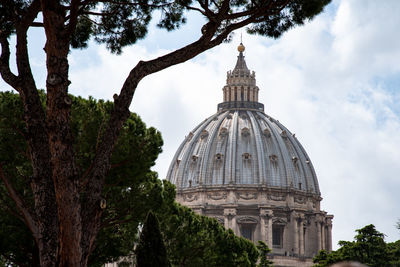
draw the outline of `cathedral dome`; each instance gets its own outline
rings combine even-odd
[[[276,120],[264,113],[264,105],[258,102],[258,93],[259,89],[256,85],[255,73],[248,70],[243,54],[244,49],[239,49],[239,56],[234,70],[227,73],[227,84],[223,89],[224,101],[218,105],[218,112],[206,119],[188,134],[176,153],[171,164],[166,178],[176,185],[178,190],[187,188],[237,185],[262,186],[274,188],[288,188],[318,195],[320,194],[317,178],[309,157],[296,137],[284,126]]]
[[[320,194],[316,175],[311,162],[304,149],[295,136],[278,121],[270,117],[260,110],[245,108],[243,109],[230,109],[222,110],[208,118],[196,127],[185,139],[179,148],[174,158],[168,173],[168,179],[176,185],[178,189],[199,186],[246,185],[255,185],[279,188],[291,188],[315,194]]]
[[[223,102],[218,104],[217,113],[206,119],[187,135],[175,154],[167,174],[167,179],[177,187],[176,201],[191,208],[197,213],[214,218],[227,228],[231,229],[236,234],[256,242],[261,239],[273,250],[269,255],[273,260],[275,266],[291,266],[308,267],[313,265],[312,258],[322,249],[331,251],[332,245],[331,229],[333,216],[320,209],[321,196],[316,175],[309,157],[296,137],[278,121],[264,113],[264,105],[258,102],[259,89],[256,84],[255,73],[249,70],[244,59],[244,47],[242,43],[238,48],[239,53],[235,68],[227,73],[227,82],[223,89]]]

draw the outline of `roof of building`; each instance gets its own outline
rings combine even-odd
[[[172,161],[166,178],[176,185],[178,190],[187,188],[240,185],[247,186],[265,186],[273,188],[291,188],[309,193],[320,195],[317,177],[309,157],[300,143],[292,133],[278,121],[265,114],[263,105],[258,102],[258,88],[255,83],[255,74],[248,69],[243,55],[244,47],[241,43],[238,59],[234,70],[227,73],[227,85],[223,87],[224,101],[218,105],[218,112],[200,123],[185,139],[178,149]]]

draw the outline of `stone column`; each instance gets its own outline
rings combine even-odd
[[[299,218],[299,250],[299,255],[304,255],[304,215],[300,215]]]
[[[225,209],[224,211],[224,227],[227,229],[229,229],[229,220],[228,216],[225,215]]]
[[[325,224],[323,221],[321,224],[321,249],[326,250],[325,231]]]
[[[293,252],[294,254],[299,255],[299,240],[298,223],[298,216],[297,212],[293,211],[292,215],[293,227],[293,238],[294,236]]]
[[[321,243],[322,243],[321,236],[321,219],[319,218],[316,219],[317,236],[317,249],[319,252],[322,248]]]
[[[327,218],[327,247],[326,249],[328,252],[332,251],[332,237],[331,233],[332,229],[332,220],[331,218]]]
[[[332,247],[330,246],[332,246],[331,233],[331,225],[328,225],[327,228],[327,246],[326,250],[329,252],[332,251]]]
[[[240,233],[240,232],[237,226],[236,219],[236,211],[235,209],[235,213],[232,217],[231,224],[231,228],[236,235],[241,236]]]
[[[266,230],[267,226],[266,217],[264,213],[263,215],[263,210],[260,209],[260,230],[261,240],[265,242],[267,242]]]
[[[269,248],[272,249],[273,247],[273,234],[272,229],[273,227],[272,216],[273,218],[272,211],[270,216],[268,216],[268,241],[267,243]]]
[[[260,207],[260,212],[261,222],[260,227],[261,225],[261,237],[262,241],[266,242],[266,243],[271,250],[272,248],[272,221],[273,211],[267,209],[261,208]]]
[[[227,208],[225,209],[224,210],[224,220],[225,228],[229,228],[233,230],[236,235],[236,218],[235,220],[236,214],[236,209],[234,208]]]
[[[255,101],[258,102],[258,91],[259,90],[255,89]]]

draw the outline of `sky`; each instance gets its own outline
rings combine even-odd
[[[238,53],[236,49],[242,32],[247,66],[256,72],[257,84],[260,89],[259,101],[265,104],[265,113],[278,120],[297,136],[310,157],[317,174],[323,199],[321,208],[333,215],[333,245],[336,250],[338,240],[353,240],[355,230],[372,223],[382,232],[386,234],[386,241],[400,240],[400,231],[394,227],[400,216],[400,37],[397,30],[400,25],[400,0],[336,0],[326,7],[325,12],[303,26],[290,30],[277,40],[259,36],[248,35],[244,29],[235,32],[232,42],[223,44],[204,53],[189,61],[144,78],[137,88],[130,110],[138,113],[148,126],[152,126],[161,131],[164,141],[163,151],[153,169],[158,172],[160,178],[165,178],[172,157],[185,136],[198,124],[217,111],[217,104],[222,102],[222,88],[225,84],[227,71],[233,69]],[[114,93],[118,93],[130,70],[141,60],[148,60],[172,51],[199,38],[203,19],[189,14],[188,23],[179,30],[170,33],[152,26],[146,39],[124,49],[122,55],[111,55],[105,47],[92,43],[87,50],[75,50],[69,55],[70,69],[70,93],[80,95],[111,100]],[[29,32],[30,61],[39,88],[45,88],[45,56],[43,50],[45,39],[42,31],[35,29]],[[11,90],[1,79],[0,90]]]

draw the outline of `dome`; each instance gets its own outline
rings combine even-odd
[[[256,243],[260,240],[264,241],[272,251],[269,255],[275,266],[291,266],[308,267],[313,265],[312,258],[322,249],[331,251],[332,245],[331,233],[333,216],[320,209],[321,197],[317,177],[310,159],[297,137],[277,120],[264,113],[264,105],[258,102],[259,89],[256,83],[255,72],[248,69],[243,55],[244,47],[241,43],[238,49],[239,53],[234,69],[227,72],[226,84],[223,88],[223,102],[218,105],[216,113],[203,121],[186,136],[171,162],[166,178],[177,187],[176,201],[191,208],[196,212],[216,219],[223,225],[235,233]]]
[[[296,137],[289,130],[276,120],[264,113],[264,105],[258,102],[258,95],[259,89],[256,85],[255,73],[248,70],[243,53],[244,49],[239,49],[239,55],[234,70],[227,73],[227,84],[223,89],[223,102],[218,105],[218,112],[206,119],[187,135],[185,139],[178,149],[168,171],[167,179],[176,185],[178,189],[202,186],[211,187],[216,186],[241,185],[262,186],[274,188],[291,188],[316,195],[320,194],[317,178],[309,157]]]
[[[267,115],[263,111],[249,108],[231,109],[222,110],[208,118],[196,127],[185,139],[177,151],[168,173],[168,179],[176,185],[178,189],[199,186],[246,185],[255,185],[279,188],[292,188],[314,194],[320,194],[316,175],[311,162],[304,149],[296,137],[278,121]]]

